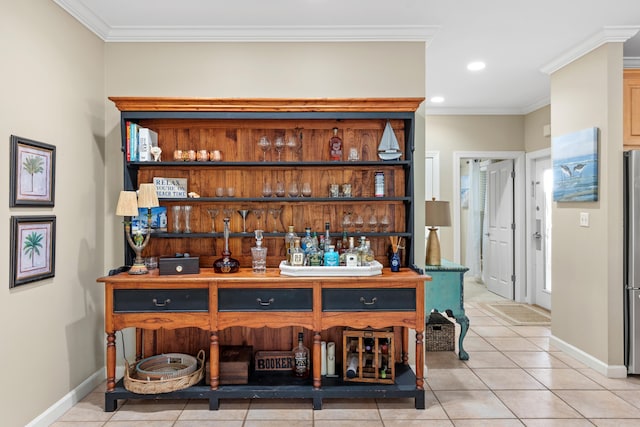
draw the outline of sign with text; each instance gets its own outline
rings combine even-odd
[[[187,198],[187,178],[176,178],[154,177],[153,182],[156,188],[158,198]]]

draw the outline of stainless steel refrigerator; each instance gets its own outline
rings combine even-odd
[[[624,310],[625,342],[625,364],[630,374],[640,374],[640,368],[640,150],[632,150],[624,152]]]

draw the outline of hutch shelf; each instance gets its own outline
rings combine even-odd
[[[199,197],[159,199],[167,214],[167,232],[154,233],[142,256],[169,256],[186,252],[200,257],[200,275],[159,276],[156,270],[138,277],[122,273],[97,279],[105,285],[105,327],[107,335],[107,374],[106,411],[112,411],[120,398],[209,398],[211,410],[217,408],[219,398],[306,397],[313,399],[314,408],[320,409],[323,397],[414,397],[418,408],[424,408],[423,371],[424,281],[429,279],[413,264],[413,226],[414,218],[413,163],[415,112],[423,98],[329,99],[215,99],[110,97],[120,111],[125,190],[134,190],[158,177],[187,179],[187,191]],[[285,257],[284,234],[290,224],[300,236],[306,226],[322,235],[328,221],[332,240],[343,236],[367,236],[379,262],[384,266],[382,277],[281,277],[277,266]],[[208,349],[211,386],[200,385],[165,395],[143,396],[128,392],[115,378],[115,332],[125,327],[137,327],[136,358],[171,352],[196,354],[199,349]],[[320,341],[342,342],[342,331],[346,328],[392,328],[395,334],[396,378],[394,384],[355,384],[320,376]],[[218,349],[220,345],[251,345],[255,351],[293,349],[299,331],[304,332],[305,346],[312,350],[312,374],[308,380],[299,381],[289,376],[251,375],[248,385],[219,385]],[[277,311],[252,306],[242,310],[227,310],[218,300],[219,292],[282,292],[282,288],[312,294],[309,307]],[[124,309],[132,297],[131,293],[165,291],[209,295],[204,309],[153,307],[148,310]],[[130,123],[156,131],[162,153],[159,161],[127,161],[127,129]],[[224,248],[223,217],[231,218],[229,248],[242,267],[239,274],[215,274],[211,267]],[[264,245],[268,250],[266,275],[252,274],[250,248],[254,245],[253,230],[264,229]],[[383,161],[378,158],[378,148],[386,124],[390,123],[403,155],[399,159]],[[172,206],[191,205],[191,234],[172,230]],[[403,237],[401,273],[390,273],[388,255],[390,236]],[[220,152],[218,161],[175,161],[175,151]],[[326,297],[337,290],[350,290],[354,305],[336,310],[326,304]],[[392,309],[361,304],[359,294],[378,296],[380,300],[404,299]],[[408,367],[408,328],[416,329],[416,373]],[[343,142],[343,161],[330,161],[329,140],[335,133]],[[331,184],[351,186],[350,197],[331,197]],[[375,197],[375,175],[384,173],[384,197]],[[284,187],[284,194],[265,197],[263,191],[270,186],[274,192],[279,183]],[[278,137],[289,143],[279,154],[272,145]],[[135,254],[124,244],[125,265],[130,265]],[[266,136],[272,143],[270,150],[262,150],[257,141]],[[305,197],[290,191],[292,184],[308,188]],[[238,210],[249,210],[244,224]],[[337,345],[336,360],[341,360],[341,345]],[[358,160],[346,160],[353,150]],[[406,300],[407,289],[413,297]]]

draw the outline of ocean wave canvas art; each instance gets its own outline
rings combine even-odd
[[[598,200],[598,128],[594,127],[555,137],[552,140],[553,182],[553,200],[559,202],[589,202]]]

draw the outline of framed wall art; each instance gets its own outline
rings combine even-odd
[[[597,127],[593,127],[552,138],[553,184],[553,200],[559,202],[593,202],[598,200],[598,139],[599,131]]]
[[[55,181],[55,158],[56,150],[55,146],[12,135],[10,139],[11,150],[10,157],[10,207],[25,206],[54,207]]]
[[[55,240],[56,216],[11,216],[10,243],[10,279],[9,284],[10,288],[55,276]]]

